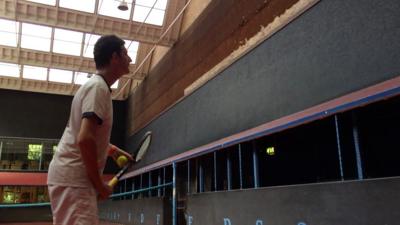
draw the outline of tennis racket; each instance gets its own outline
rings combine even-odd
[[[151,143],[152,135],[151,131],[148,131],[144,136],[141,141],[138,148],[137,147],[136,153],[134,159],[134,161],[129,161],[108,183],[108,184],[110,187],[114,187],[118,182],[122,176],[133,164],[140,161],[143,157],[149,148]]]

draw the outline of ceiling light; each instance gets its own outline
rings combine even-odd
[[[119,5],[118,8],[119,10],[123,11],[127,11],[128,9],[128,5],[126,1],[124,0],[122,0]]]

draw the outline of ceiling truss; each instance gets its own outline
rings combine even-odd
[[[128,96],[130,91],[139,85],[146,75],[148,74],[151,62],[150,61],[142,63],[150,50],[155,44],[165,46],[172,46],[177,39],[179,34],[181,23],[180,19],[165,35],[164,33],[168,26],[175,18],[179,14],[179,10],[183,7],[185,1],[175,0],[169,0],[167,6],[163,26],[159,26],[127,20],[110,17],[97,14],[97,9],[94,13],[88,13],[59,7],[58,0],[56,6],[52,6],[21,0],[0,0],[0,18],[4,19],[41,25],[100,35],[109,34],[115,34],[124,39],[136,41],[140,42],[136,58],[136,64],[131,64],[130,69],[131,73],[136,70],[136,74],[128,74],[123,76],[119,81],[118,89],[114,91],[114,99],[124,99]],[[74,56],[62,54],[25,49],[18,44],[18,47],[0,46],[0,61],[3,62],[24,65],[47,67],[90,73],[96,73],[95,66],[93,59],[80,56]],[[56,83],[47,81],[31,80],[23,79],[21,74],[19,78],[7,77],[0,77],[0,88],[58,94],[73,95],[80,86],[73,84]],[[138,64],[143,64],[140,68],[136,68]],[[21,34],[21,24],[19,27],[19,34]],[[96,0],[96,5],[98,5],[99,0]],[[118,90],[128,86],[121,91]],[[22,43],[20,39],[18,43]]]

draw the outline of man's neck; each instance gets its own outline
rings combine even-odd
[[[111,86],[117,79],[115,75],[115,74],[108,72],[110,71],[104,70],[101,70],[97,71],[97,74],[103,77],[105,81],[108,85],[109,86]]]

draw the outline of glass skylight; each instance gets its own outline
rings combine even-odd
[[[89,75],[88,73],[80,72],[75,72],[75,82],[73,83],[80,85],[82,85],[86,83],[86,82],[91,78],[87,76]],[[118,87],[119,80],[118,80],[110,87],[113,89],[117,89]]]
[[[3,76],[15,77],[19,77],[20,65],[16,64],[6,63],[0,63],[0,75]]]
[[[54,69],[51,68],[49,72],[49,81],[59,82],[64,83],[70,83],[72,82],[72,78],[73,72],[71,71],[66,70]]]
[[[85,36],[85,40],[84,44],[83,55],[85,57],[93,58],[94,57],[93,54],[94,46],[97,41],[101,36],[87,33]]]
[[[87,82],[90,78],[88,77],[88,73],[80,72],[75,72],[75,82],[73,83],[77,84],[82,85]]]
[[[52,28],[50,27],[43,26],[24,23],[22,23],[22,27],[21,48],[25,48],[43,51],[50,51],[50,41]]]
[[[167,0],[136,0],[135,2],[136,6],[143,6],[150,7],[150,8],[154,5],[155,1],[157,1],[154,7],[154,9],[156,9],[165,10],[167,5]]]
[[[59,5],[60,3],[60,7],[62,7],[76,10],[81,11],[92,13],[94,13],[95,3],[97,1],[93,0],[60,0]]]
[[[117,8],[120,2],[113,0],[99,0],[99,11],[98,9],[99,14],[107,16],[119,18],[129,20],[131,10],[131,6],[132,5],[128,4],[128,10],[124,11],[122,11]]]
[[[97,41],[101,36],[99,35],[90,34],[86,34],[85,38],[83,54],[84,57],[92,58],[94,57],[93,54],[94,46]],[[125,47],[126,47],[128,51],[128,55],[131,57],[132,61],[131,63],[134,64],[136,60],[137,53],[139,44],[139,42],[127,40],[123,40],[125,41]]]
[[[131,64],[132,64],[136,63],[136,59],[139,43],[139,42],[127,40],[123,40],[125,41],[125,46],[128,51],[128,55],[130,56],[132,60]]]
[[[47,80],[47,68],[41,67],[30,66],[24,65],[23,68],[23,78],[33,79],[38,80]]]
[[[64,54],[79,56],[80,55],[82,43],[83,33],[79,32],[66,30],[62,29],[58,29],[56,28],[55,30],[54,37],[53,52]]]
[[[18,31],[19,23],[15,21],[0,19],[0,45],[3,45],[15,47],[17,46],[18,38]]]
[[[164,16],[165,12],[164,10],[154,9],[156,8],[151,9],[151,7],[148,7],[136,5],[134,9],[133,20],[138,22],[142,22],[150,24],[158,25],[159,26],[163,25]],[[150,15],[149,13],[150,11]],[[147,16],[147,20],[146,18]]]
[[[50,5],[53,5],[54,6],[56,2],[56,0],[26,0],[29,1],[39,3]]]

